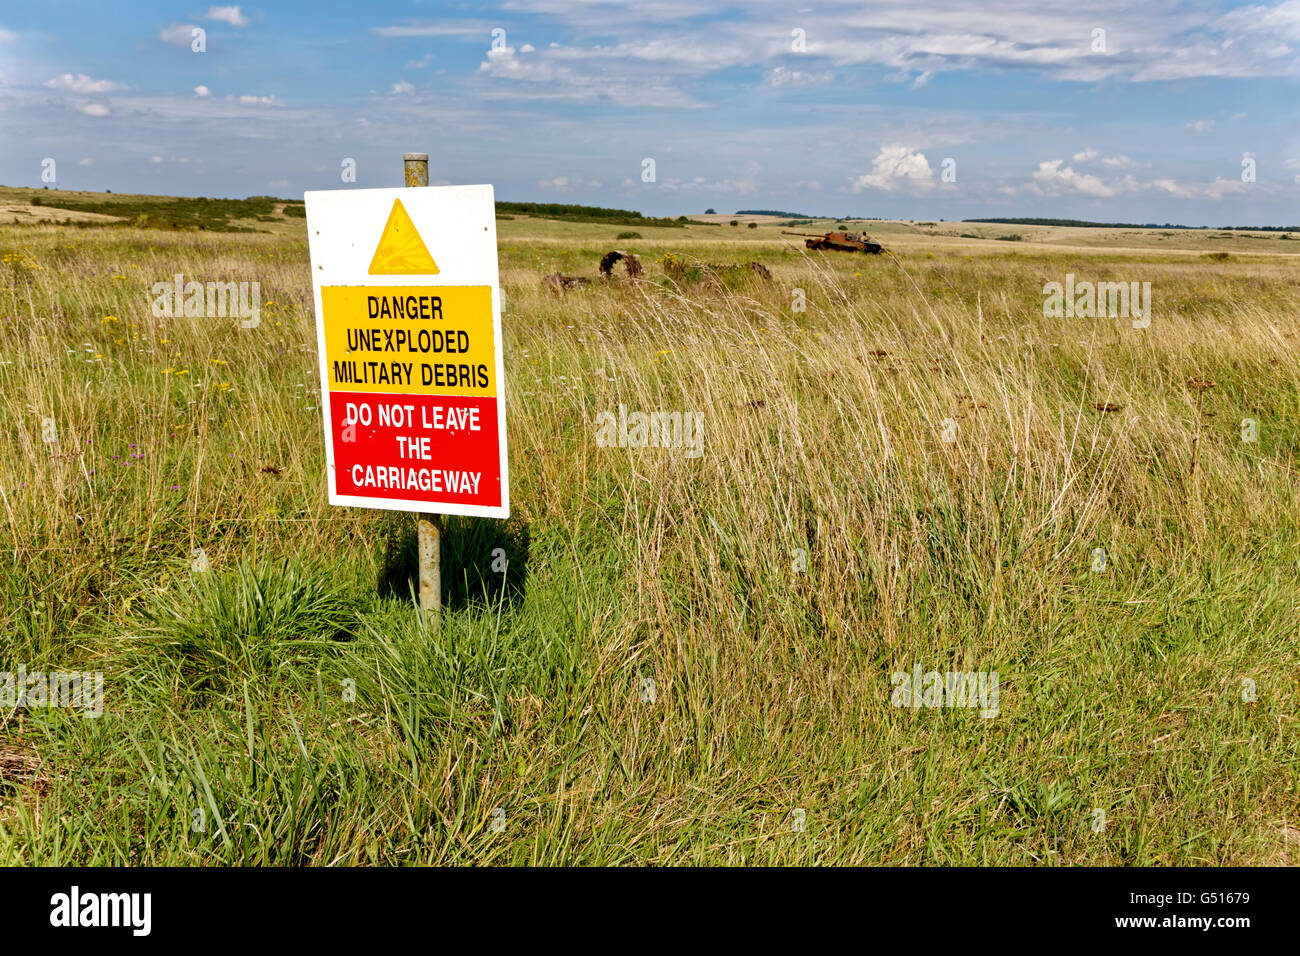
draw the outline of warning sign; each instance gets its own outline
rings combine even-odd
[[[368,270],[371,275],[381,275],[438,274],[439,270],[420,237],[399,199],[395,199],[386,225]]]
[[[493,187],[469,186],[311,192],[305,194],[315,300],[330,503],[340,505],[505,518],[510,515]]]

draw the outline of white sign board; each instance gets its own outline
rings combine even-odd
[[[493,187],[480,185],[306,192],[305,198],[318,342],[329,500],[333,505],[502,518],[509,517],[508,467],[499,283]]]

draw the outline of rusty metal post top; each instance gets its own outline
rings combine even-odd
[[[403,155],[404,165],[404,186],[409,187],[428,186],[428,154],[409,152]]]

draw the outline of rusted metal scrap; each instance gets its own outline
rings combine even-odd
[[[600,261],[599,269],[602,276],[607,278],[612,276],[614,265],[623,260],[628,278],[639,278],[645,273],[638,258],[633,254],[618,250],[613,250],[605,254]]]
[[[724,275],[747,271],[764,280],[772,280],[772,272],[759,262],[753,260],[747,264],[712,264],[697,262],[693,264],[669,253],[662,261],[666,272],[671,276],[682,278],[689,267],[699,270],[697,276],[717,281]],[[601,278],[608,279],[614,277],[616,265],[621,261],[624,265],[627,277],[633,279],[644,277],[644,268],[636,255],[622,250],[611,250],[602,257],[599,264]],[[592,280],[587,277],[565,275],[558,272],[542,278],[542,283],[558,295],[571,287],[586,285]]]
[[[543,278],[542,283],[558,295],[562,293],[571,286],[578,286],[587,284],[590,280],[586,277],[564,275],[557,272]]]
[[[869,254],[881,254],[884,250],[883,246],[870,240],[865,234],[853,232],[831,232],[823,234],[812,234],[784,231],[783,234],[804,237],[807,249],[822,251],[831,250],[835,251],[858,252]]]

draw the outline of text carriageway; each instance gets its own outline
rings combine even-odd
[[[500,474],[495,454],[498,437],[495,399],[458,396],[400,395],[333,391],[328,397],[335,461],[335,475],[339,493],[382,498],[404,498],[412,491],[434,492],[458,503],[494,507],[501,503]]]

